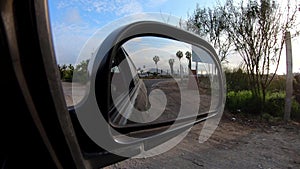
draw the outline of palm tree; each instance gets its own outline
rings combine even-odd
[[[192,56],[191,52],[187,51],[186,51],[185,55],[189,62],[188,67],[190,71],[191,69],[191,56]]]
[[[169,59],[169,63],[171,71],[171,75],[173,75],[173,65],[175,61],[174,59]]]
[[[156,67],[156,72],[158,75],[158,69],[157,64],[160,59],[159,60],[159,56],[154,56],[153,59],[154,63],[155,61]]]
[[[180,60],[183,56],[183,52],[179,50],[178,52],[177,50],[176,56],[177,56],[179,60],[180,62]]]
[[[181,81],[183,81],[182,72],[181,59],[183,56],[183,52],[179,50],[178,52],[177,50],[176,56],[178,57],[180,64],[180,73]]]

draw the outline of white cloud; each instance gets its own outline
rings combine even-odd
[[[168,1],[169,0],[149,0],[146,5],[150,7],[156,7],[161,5]]]
[[[141,4],[138,2],[134,0],[132,0],[127,3],[120,6],[119,11],[120,12],[115,13],[120,16],[121,15],[127,15],[132,14],[139,13],[143,12],[143,8]]]
[[[108,6],[107,5],[105,2],[101,1],[95,1],[97,2],[93,2],[92,7],[94,7],[95,11],[97,11],[99,13],[108,9],[104,7]],[[93,9],[88,7],[87,10],[90,11]]]
[[[59,9],[64,8],[70,5],[68,2],[69,1],[59,1],[57,5],[58,10]]]
[[[77,7],[83,10],[83,11],[101,13],[113,13],[118,16],[121,15],[128,15],[143,12],[143,8],[141,3],[137,0],[112,0],[114,1],[106,0],[98,0],[94,1],[90,0],[62,0],[57,4],[57,8],[59,9],[68,8],[72,8]]]
[[[67,23],[75,23],[77,24],[83,22],[82,18],[81,17],[78,9],[76,8],[71,8],[66,12],[66,16],[64,18],[64,22]]]
[[[54,45],[56,56],[57,59],[59,64],[67,64],[71,63],[74,64],[78,56],[81,49],[85,43],[96,30],[96,28],[91,27],[86,23],[82,22],[77,24],[75,23],[64,23],[66,22],[60,23],[57,22],[52,24],[52,29],[53,35]]]

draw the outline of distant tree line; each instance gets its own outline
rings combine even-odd
[[[88,66],[89,60],[85,60],[83,61],[82,61],[74,67],[72,64],[66,65],[67,64],[59,65],[58,63],[58,69],[60,73],[60,77],[62,81],[71,82],[78,82],[83,83],[87,81],[88,75]]]

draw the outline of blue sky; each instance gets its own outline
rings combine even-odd
[[[59,64],[75,64],[80,54],[83,47],[90,38],[95,34],[101,36],[98,30],[121,18],[135,14],[153,12],[160,14],[172,15],[183,19],[187,19],[188,13],[191,15],[196,7],[197,2],[200,7],[213,7],[217,2],[222,0],[175,0],[49,0],[50,19],[53,36],[55,52]],[[293,39],[294,67],[294,71],[300,71],[300,57],[296,57],[296,54],[300,53],[300,48],[296,48],[300,45],[299,38],[294,40]],[[284,54],[280,68],[278,73],[285,73],[284,61],[285,63]],[[237,64],[240,62],[240,58],[229,58],[232,64]],[[115,22],[116,27],[119,22]],[[114,29],[113,27],[109,27],[110,29]]]
[[[198,2],[202,6],[212,5],[211,2],[204,0],[191,0],[187,1],[181,0],[112,0],[114,1],[106,0],[49,0],[50,19],[51,23],[55,49],[57,58],[59,64],[68,64],[70,63],[74,64],[82,47],[85,43],[97,30],[110,23],[120,18],[134,14],[146,12],[152,12],[163,13],[185,19],[187,18],[188,13],[192,14]]]

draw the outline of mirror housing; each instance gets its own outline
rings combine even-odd
[[[79,104],[75,106],[76,115],[83,129],[86,133],[96,144],[105,149],[118,155],[131,157],[147,151],[179,136],[186,135],[189,130],[194,124],[211,118],[223,112],[225,99],[225,77],[222,71],[221,65],[217,55],[213,47],[204,40],[195,35],[172,26],[162,23],[150,21],[145,21],[141,22],[136,22],[119,28],[112,32],[103,42],[99,48],[95,57],[90,63],[89,71],[90,75],[89,84],[89,90],[84,100]],[[159,122],[149,122],[120,126],[112,123],[109,115],[112,111],[116,111],[116,106],[114,102],[112,105],[112,87],[111,83],[113,78],[111,73],[113,66],[114,58],[119,55],[127,55],[126,51],[123,50],[122,45],[131,39],[145,36],[165,38],[189,44],[194,47],[196,53],[200,49],[206,52],[208,57],[215,67],[217,73],[214,74],[215,82],[211,81],[218,89],[210,95],[217,96],[210,100],[213,105],[207,113],[198,114],[199,105],[191,103],[187,106],[194,115],[186,116],[186,109],[181,108],[178,114],[178,118],[167,121]],[[200,94],[196,94],[190,99],[199,102],[200,98]],[[122,105],[127,105],[131,101],[130,98]],[[181,95],[181,101],[185,99]],[[130,61],[126,61],[128,66]],[[122,112],[118,111],[123,116]],[[131,75],[132,79],[135,77]]]

